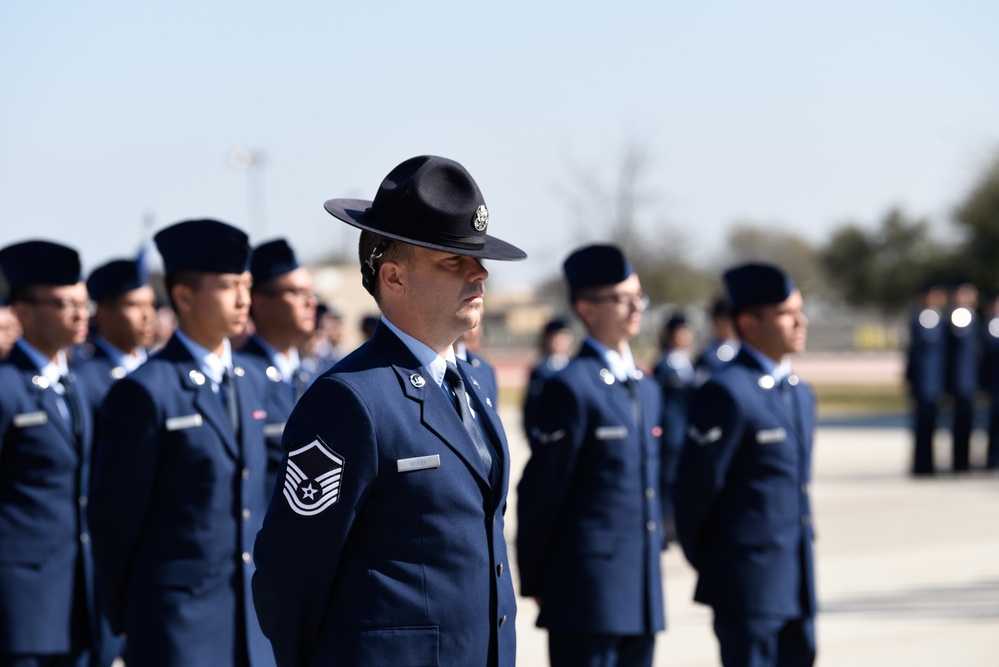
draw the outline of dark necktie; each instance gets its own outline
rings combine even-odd
[[[227,412],[230,422],[232,426],[234,435],[238,438],[240,421],[239,414],[238,393],[231,369],[226,369],[221,382],[219,390],[220,398]]]
[[[624,383],[629,393],[630,400],[632,409],[632,413],[635,425],[638,432],[643,432],[642,419],[641,398],[637,380],[629,376]]]
[[[479,454],[488,473],[492,474],[492,457],[490,448],[482,432],[471,413],[467,396],[462,378],[455,364],[447,361],[447,369],[445,373],[445,378],[451,389],[454,405]]]
[[[82,442],[82,434],[83,426],[81,418],[81,408],[78,395],[75,388],[73,376],[69,375],[62,375],[59,381],[64,391],[62,398],[67,409],[67,424],[75,435],[77,442]]]
[[[779,387],[786,407],[791,416],[796,429],[800,435],[802,426],[799,411],[797,408],[797,401],[795,395],[795,386],[789,381],[791,376],[787,376],[781,380]]]

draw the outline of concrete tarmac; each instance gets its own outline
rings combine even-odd
[[[958,476],[944,474],[928,479],[913,479],[907,475],[911,454],[910,432],[903,428],[820,426],[815,437],[812,494],[816,539],[817,585],[821,608],[817,619],[818,667],[999,667],[999,474],[979,472]],[[691,602],[696,576],[676,546],[663,553],[668,628],[657,637],[655,667],[710,667],[720,665],[709,608]],[[516,486],[529,454],[516,408],[501,410],[510,441],[512,470],[507,526],[515,586],[517,576],[513,544],[516,528]],[[518,666],[541,667],[547,665],[547,634],[534,626],[538,608],[531,599],[518,600]],[[940,430],[936,444],[938,469],[949,467],[949,436]],[[972,463],[984,458],[983,434],[975,433]]]

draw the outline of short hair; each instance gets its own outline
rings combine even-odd
[[[175,313],[179,313],[172,292],[173,287],[177,285],[182,285],[190,288],[195,291],[200,285],[204,272],[198,271],[188,271],[184,270],[166,274],[165,279],[165,285],[168,299],[171,307]]]
[[[402,263],[412,260],[413,252],[413,246],[407,243],[388,238],[366,230],[362,230],[359,241],[358,252],[363,286],[374,298],[377,303],[381,304],[380,285],[378,276],[381,267],[387,260]]]

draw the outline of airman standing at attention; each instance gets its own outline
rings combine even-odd
[[[283,238],[256,246],[250,267],[253,280],[251,314],[256,330],[241,351],[253,360],[251,368],[266,378],[267,391],[265,406],[267,417],[264,427],[268,457],[267,498],[271,495],[277,470],[284,453],[282,437],[286,422],[295,405],[316,376],[303,368],[299,354],[299,346],[305,342],[315,329],[317,299],[313,291],[313,281],[309,271],[299,264],[292,249]]]
[[[275,493],[256,544],[255,604],[280,667],[312,665],[435,665],[441,667],[511,667],[516,660],[515,605],[503,528],[510,467],[505,433],[476,368],[454,356],[453,343],[482,320],[485,271],[480,259],[519,260],[527,256],[514,246],[486,234],[490,216],[476,182],[459,163],[441,157],[423,156],[401,162],[383,181],[373,201],[336,199],[325,202],[326,211],[360,230],[359,255],[362,282],[384,313],[370,339],[311,385],[290,416],[284,438],[288,451],[278,477],[283,493]]]
[[[953,400],[952,451],[952,468],[954,472],[967,472],[970,467],[970,439],[973,426],[974,398],[979,388],[981,333],[977,312],[978,300],[978,289],[968,281],[959,281],[951,290],[951,309],[946,329],[947,335],[945,389]]]
[[[774,265],[748,264],[731,269],[724,274],[735,330],[741,341],[739,355],[694,392],[689,413],[688,437],[681,458],[674,495],[677,533],[684,553],[698,574],[694,600],[712,606],[723,667],[810,667],[816,653],[814,618],[816,611],[812,549],[813,537],[808,489],[815,418],[813,391],[791,371],[786,356],[804,350],[808,320],[802,312],[802,295],[788,275]]]
[[[906,371],[905,376],[913,406],[913,422],[914,446],[911,473],[916,476],[932,475],[934,471],[933,439],[937,424],[938,406],[944,387],[947,338],[944,308],[947,300],[947,292],[943,285],[930,281],[921,286],[918,305],[910,321]]]
[[[530,435],[531,454],[518,487],[518,524],[517,545],[522,594],[539,602],[538,626],[549,629],[549,659],[553,667],[648,667],[653,661],[655,634],[665,626],[659,553],[666,546],[662,529],[661,479],[662,395],[655,382],[638,371],[628,342],[639,333],[642,314],[649,302],[629,261],[615,245],[590,245],[574,251],[563,263],[571,304],[589,333],[576,357],[564,369],[547,381],[537,403],[537,416]]]
[[[230,350],[229,338],[240,335],[248,321],[250,300],[249,245],[244,232],[216,220],[190,220],[167,227],[154,236],[165,267],[167,289],[178,319],[178,328],[165,346],[135,371],[113,385],[102,407],[93,494],[89,507],[101,599],[113,628],[127,635],[125,664],[146,667],[256,667],[273,665],[273,657],[257,621],[249,596],[253,565],[251,550],[265,507],[264,379],[243,370],[245,359]]]
[[[0,266],[10,290],[9,299],[24,332],[0,367],[0,605],[0,667],[88,667],[98,643],[90,537],[85,510],[89,494],[92,439],[92,421],[86,384],[78,383],[68,367],[67,349],[86,340],[90,305],[77,253],[68,247],[45,241],[27,241],[0,249]]]

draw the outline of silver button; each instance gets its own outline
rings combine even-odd
[[[79,539],[82,544],[86,544],[90,542],[89,534],[87,533],[81,533]]]
[[[249,475],[249,471],[247,468],[243,468],[241,473],[242,477],[244,480],[248,479]]]
[[[647,487],[645,491],[645,497],[649,499],[650,499],[654,498],[655,494],[655,490],[651,487]]]
[[[249,564],[251,563],[252,558],[250,553],[248,552],[243,552],[242,555],[242,559],[244,563]]]
[[[501,628],[505,625],[507,619],[507,615],[503,615],[499,620],[498,626]]]
[[[807,526],[810,522],[810,518],[808,515],[804,515],[801,517],[801,521],[802,525],[806,525]]]
[[[499,577],[502,577],[504,572],[504,566],[501,562],[497,567],[497,573]]]
[[[651,533],[655,531],[656,529],[656,524],[655,522],[651,520],[647,522],[646,527],[648,532]]]
[[[808,485],[804,483],[800,485],[800,488],[803,493],[807,493],[808,487]]]
[[[245,507],[242,511],[242,517],[243,521],[247,521],[251,518],[251,513],[250,509],[246,508]]]
[[[78,499],[78,503],[81,508],[85,508],[88,504],[88,500],[87,496],[80,496]]]

